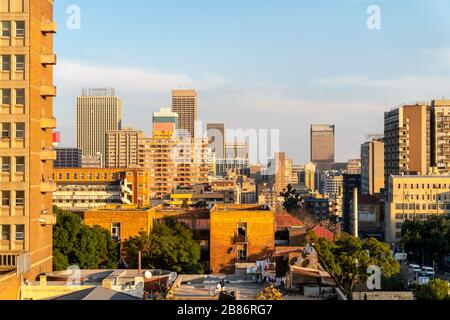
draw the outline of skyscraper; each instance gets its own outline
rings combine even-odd
[[[311,162],[315,164],[318,170],[330,170],[332,166],[335,161],[335,125],[311,125]]]
[[[195,126],[197,121],[197,92],[194,90],[173,90],[172,95],[172,111],[179,114],[178,124],[177,128],[181,131],[180,134],[184,136],[189,136],[194,139],[196,135],[196,130]]]
[[[365,195],[371,195],[380,193],[382,188],[384,188],[384,139],[380,137],[375,137],[370,139],[361,146],[361,193]]]
[[[450,172],[450,100],[433,100],[431,103],[432,110],[431,119],[431,165],[437,168],[440,173],[446,174]]]
[[[40,274],[52,271],[52,225],[56,222],[52,210],[52,194],[56,187],[52,180],[53,161],[57,158],[53,146],[53,131],[57,125],[53,113],[53,98],[56,94],[56,88],[53,84],[53,67],[56,63],[56,57],[53,53],[53,35],[56,31],[56,25],[53,19],[53,1],[43,0],[24,1],[20,0],[0,1],[0,46],[1,50],[0,94],[1,98],[0,111],[0,160],[1,164],[0,187],[1,206],[0,215],[0,299],[17,299],[20,280],[14,271],[19,267],[21,276],[31,280]]]
[[[144,138],[144,132],[130,128],[126,128],[121,130],[109,131],[106,134],[106,155],[105,164],[106,168],[137,168],[139,165],[138,157],[139,139]]]
[[[103,166],[105,161],[106,133],[109,131],[121,130],[122,108],[122,101],[120,97],[115,96],[114,89],[108,88],[86,88],[82,90],[82,95],[77,98],[77,147],[82,150],[83,156],[88,157],[96,156],[100,152]]]
[[[225,125],[222,123],[210,123],[212,124],[207,124],[207,135],[209,143],[209,147],[211,151],[215,153],[215,157],[219,159],[221,159],[225,158]]]
[[[167,138],[175,138],[177,134],[177,128],[179,120],[179,116],[176,112],[171,112],[169,108],[161,108],[160,112],[155,112],[153,115],[153,125],[152,130],[153,134],[153,138],[158,138],[162,139]]]

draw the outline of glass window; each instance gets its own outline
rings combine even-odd
[[[2,225],[1,227],[2,235],[1,240],[4,241],[10,241],[11,230],[10,225]]]
[[[24,241],[25,231],[25,225],[16,225],[15,240],[18,241]]]
[[[16,105],[25,105],[25,89],[16,89]]]
[[[112,223],[111,226],[111,233],[112,237],[117,239],[118,240],[122,239],[121,238],[121,224],[119,223]]]
[[[16,160],[16,173],[25,173],[25,158],[23,157],[17,157]]]
[[[25,124],[23,123],[16,123],[16,133],[15,137],[18,139],[24,139],[25,137]]]
[[[2,123],[1,126],[1,137],[4,138],[10,138],[10,131],[11,127],[10,123]]]
[[[11,103],[11,89],[2,89],[2,104],[6,105],[10,105]]]
[[[16,37],[24,37],[25,35],[25,22],[23,21],[17,21],[16,24]]]
[[[10,173],[11,169],[11,161],[10,157],[3,157],[1,158],[2,162],[2,168],[1,166],[2,173]]]
[[[3,191],[1,192],[2,198],[2,206],[7,207],[11,206],[10,205],[10,191]]]
[[[24,71],[25,69],[25,55],[17,55],[16,58],[16,71]]]
[[[2,70],[5,71],[10,71],[11,69],[11,56],[9,55],[2,55]]]
[[[25,195],[24,191],[16,191],[16,206],[18,207],[22,207],[24,206],[25,198],[24,200],[25,196]]]
[[[11,22],[9,21],[2,21],[1,25],[2,29],[1,32],[1,36],[6,37],[10,37],[11,33]]]

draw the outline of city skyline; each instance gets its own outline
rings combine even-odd
[[[116,3],[106,12],[102,13],[102,1],[58,1],[55,5],[55,18],[61,28],[55,39],[56,50],[59,55],[58,65],[55,69],[55,81],[59,89],[56,112],[59,119],[58,130],[62,131],[62,146],[73,146],[75,139],[75,130],[70,115],[74,114],[74,99],[82,87],[114,87],[124,101],[124,124],[145,131],[147,137],[151,131],[151,114],[170,104],[171,89],[186,88],[196,89],[199,94],[199,119],[205,123],[224,122],[228,128],[281,129],[281,150],[292,156],[297,164],[309,161],[309,125],[315,123],[336,124],[336,160],[342,162],[359,156],[359,144],[365,135],[382,132],[383,112],[396,105],[413,101],[438,99],[450,93],[445,84],[450,77],[447,43],[438,35],[444,30],[450,29],[450,25],[439,12],[444,12],[449,5],[436,1],[426,5],[419,3],[379,1],[382,18],[381,30],[369,30],[366,25],[368,1],[346,1],[338,4],[328,0],[315,5],[285,1],[283,7],[273,1],[255,6],[255,2],[206,4],[196,1],[159,3],[144,1],[134,1],[132,6]],[[67,9],[72,4],[79,6],[81,14],[81,29],[71,30],[66,27]],[[133,34],[127,34],[114,23],[130,15],[134,18],[127,20],[127,30],[134,30]],[[287,121],[280,113],[298,121]],[[172,24],[169,14],[177,18]],[[420,29],[415,22],[421,20]]]

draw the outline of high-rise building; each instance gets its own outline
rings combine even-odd
[[[215,154],[216,158],[222,159],[225,158],[225,125],[222,123],[210,123],[212,124],[207,124],[207,135],[209,143],[209,147]]]
[[[81,168],[82,166],[82,154],[81,149],[75,148],[56,148],[56,159],[54,162],[54,168]]]
[[[431,118],[431,164],[433,167],[437,167],[439,172],[444,174],[450,172],[450,100],[435,100],[431,102],[432,111]]]
[[[52,271],[52,225],[56,222],[52,210],[52,193],[56,189],[52,178],[53,161],[57,158],[53,146],[53,131],[57,125],[53,113],[53,99],[56,95],[56,88],[53,84],[53,67],[56,63],[56,57],[53,51],[53,35],[56,31],[56,25],[53,19],[53,1],[45,0],[1,0],[0,5],[0,60],[0,133],[0,159],[1,163],[0,186],[1,205],[0,212],[0,299],[17,299],[20,280],[15,271],[20,267],[19,271],[23,278],[34,280],[39,274]]]
[[[152,130],[153,134],[153,138],[162,138],[160,139],[169,138],[175,138],[177,134],[177,128],[179,120],[179,113],[171,112],[169,108],[161,108],[160,112],[155,112],[153,115],[153,125]]]
[[[377,137],[379,138],[373,138],[361,145],[361,193],[365,195],[371,195],[380,193],[384,186],[384,142],[383,138]]]
[[[196,138],[196,128],[195,128],[198,117],[197,104],[197,92],[194,90],[173,90],[172,95],[172,111],[178,114],[178,127],[177,127],[180,131],[180,135],[187,137],[188,135],[192,138]]]
[[[286,155],[284,152],[280,152],[275,154],[275,176],[274,191],[279,194],[280,193],[287,187],[286,180]]]
[[[351,207],[351,202],[353,201],[354,191],[355,188],[358,189],[358,193],[361,189],[361,175],[344,174],[343,177],[343,231],[347,233],[351,233],[351,218],[352,214],[350,209]]]
[[[350,174],[361,174],[361,159],[351,159],[348,161],[347,168],[347,173]]]
[[[311,125],[311,162],[315,164],[318,170],[330,170],[332,166],[335,161],[335,125]]]
[[[246,142],[229,142],[225,144],[225,158],[229,159],[233,159],[237,158],[242,159],[248,159],[249,157],[249,152],[248,143]]]
[[[106,154],[105,164],[106,168],[135,168],[139,167],[138,150],[139,152],[139,139],[144,138],[144,132],[130,128],[125,128],[125,129],[113,131],[108,131],[106,134]]]
[[[314,164],[312,163],[308,163],[304,165],[301,165],[297,168],[294,167],[294,170],[298,171],[299,188],[300,190],[309,191],[313,191],[313,192],[317,190],[316,185],[316,168]]]
[[[106,133],[109,131],[121,130],[122,108],[122,102],[121,98],[115,95],[114,89],[108,88],[101,88],[97,89],[89,88],[83,88],[81,97],[77,97],[77,147],[81,149],[84,156],[94,156],[101,155],[102,162],[102,166],[104,166],[106,147]]]
[[[384,136],[385,152],[385,189],[387,190],[388,179],[390,175],[412,174],[412,173],[426,175],[431,165],[431,108],[427,103],[412,105],[405,105],[397,108],[385,113],[385,132]]]

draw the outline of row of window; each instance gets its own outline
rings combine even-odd
[[[12,123],[0,123],[1,132],[0,134],[0,138],[4,139],[8,139],[12,138]],[[24,139],[25,137],[25,123],[15,123],[15,131],[14,138],[19,139]]]
[[[12,167],[12,158],[10,157],[2,157],[0,158],[1,164],[1,173],[11,173]],[[18,173],[25,173],[25,157],[15,157],[15,172]]]
[[[12,202],[12,191],[0,191],[1,193],[1,201],[2,207],[10,207],[13,205]],[[15,192],[15,204],[13,204],[17,207],[24,207],[25,203],[25,192],[23,191],[14,191]]]
[[[13,241],[11,240],[20,241],[24,241],[25,239],[25,225],[15,225],[15,234],[14,239],[11,239],[11,225],[0,225],[1,236],[1,240],[4,241]]]
[[[12,68],[12,55],[1,55],[1,71],[6,71],[10,72]],[[15,66],[14,70],[17,71],[25,71],[25,55],[15,55]]]
[[[1,36],[4,37],[11,37],[13,23],[15,27],[15,32],[14,36],[18,38],[24,38],[25,36],[25,21],[13,21],[15,22],[7,21],[1,21]]]
[[[1,104],[6,105],[11,105],[12,103],[12,89],[0,89],[1,99]],[[25,89],[14,89],[15,93],[15,104],[18,105],[25,105]]]
[[[428,190],[432,188],[435,189],[447,189],[447,187],[450,188],[450,184],[408,184],[403,184],[403,188],[406,189],[426,189]],[[398,184],[397,187],[398,189],[402,189],[402,184]]]
[[[72,173],[67,172],[64,177],[63,173],[58,173],[58,180],[63,180],[63,176],[65,180],[72,180],[71,178],[73,177],[73,180],[77,180],[80,178],[80,180],[84,180],[86,177],[85,173],[79,173],[81,174],[76,173],[70,174]],[[103,173],[103,180],[108,180],[108,176],[111,180],[116,180],[115,178],[116,174],[112,173],[113,174]],[[101,179],[101,174],[96,172],[95,177],[96,181]],[[94,175],[92,174],[94,173],[89,173],[87,174],[88,180],[92,180]],[[57,179],[54,173],[53,175],[53,179]]]
[[[437,210],[438,208],[441,210],[450,210],[450,204],[445,204],[418,204],[396,204],[395,208],[397,209],[395,210]]]

